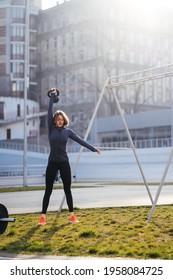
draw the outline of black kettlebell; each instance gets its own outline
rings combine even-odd
[[[60,93],[58,89],[57,88],[54,96],[54,103],[57,103],[59,100],[59,95]],[[51,97],[51,93],[54,91],[50,90],[47,92],[48,97],[50,98]]]

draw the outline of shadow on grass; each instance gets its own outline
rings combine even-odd
[[[31,228],[23,235],[19,235],[16,240],[11,242],[4,246],[2,248],[3,251],[8,251],[9,253],[22,254],[31,254],[29,253],[37,254],[50,253],[51,255],[52,249],[51,245],[47,242],[45,245],[45,240],[51,240],[55,233],[63,228],[70,223],[65,223],[58,226],[56,224],[57,219],[58,219],[60,214],[58,212],[55,217],[52,221],[50,227],[49,225],[41,226],[37,225],[33,227],[29,227]]]
[[[53,220],[52,221],[50,226],[48,227],[43,228],[42,231],[43,232],[45,233],[44,237],[46,238],[50,238],[54,236],[53,235],[66,226],[70,225],[69,224],[69,222],[66,222],[62,224],[57,226],[57,219],[61,218],[60,217],[60,213],[56,213],[56,214]],[[38,227],[40,227],[39,225]]]
[[[28,232],[24,235],[22,236],[18,236],[20,237],[16,240],[10,243],[2,248],[5,251],[7,251],[11,253],[17,253],[15,254],[24,253],[27,249],[28,251],[28,247],[30,239],[31,239],[37,230],[39,228],[36,226],[31,228],[30,228]]]

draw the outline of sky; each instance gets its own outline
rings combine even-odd
[[[149,1],[145,0],[126,0],[128,1],[132,1],[132,3],[136,3],[135,2],[139,5],[140,3],[146,6],[146,7],[150,5],[154,5],[155,7],[159,5],[160,6],[172,6],[173,8],[173,0],[147,0]],[[55,4],[58,2],[60,3],[64,1],[62,0],[42,0],[42,9],[46,9],[50,8],[57,5]]]
[[[56,4],[58,0],[42,0],[42,9],[46,9],[50,8],[54,6],[56,6]],[[63,1],[58,1],[61,2]]]

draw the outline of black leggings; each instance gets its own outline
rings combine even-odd
[[[49,162],[47,166],[46,173],[46,188],[45,193],[43,199],[42,210],[42,214],[46,214],[49,203],[50,197],[52,192],[54,181],[56,177],[57,172],[60,171],[60,175],[62,180],[65,194],[68,207],[70,212],[73,212],[73,201],[71,191],[71,170],[69,162],[56,163],[54,162]]]

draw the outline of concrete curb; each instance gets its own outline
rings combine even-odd
[[[26,260],[30,259],[47,260],[99,260],[97,259],[102,260],[133,260],[135,259],[125,258],[109,258],[95,257],[85,256],[87,257],[81,256],[65,256],[47,255],[34,255],[18,254],[2,252],[0,252],[0,260]]]

